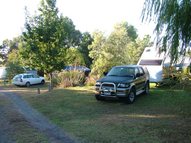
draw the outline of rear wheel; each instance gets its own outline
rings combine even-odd
[[[44,84],[46,82],[43,80],[42,79],[41,84]]]
[[[30,82],[27,82],[26,85],[26,87],[30,87]]]
[[[149,87],[149,83],[148,81],[145,85],[144,90],[144,94],[148,95],[149,93],[150,85]]]
[[[135,96],[136,91],[132,89],[131,89],[130,93],[129,93],[127,98],[126,96],[126,102],[130,104],[134,102],[135,100],[136,94]]]

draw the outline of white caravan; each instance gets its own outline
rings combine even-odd
[[[148,69],[150,76],[150,80],[151,84],[152,82],[154,83],[158,83],[162,82],[163,78],[163,69],[165,66],[169,66],[170,65],[169,62],[170,64],[170,59],[168,58],[167,57],[163,51],[163,53],[159,53],[159,50],[154,47],[146,47],[144,50],[144,51],[142,55],[137,64],[140,65],[144,66]]]
[[[0,67],[0,80],[5,80],[6,78],[6,73],[7,75],[6,68],[7,67]]]

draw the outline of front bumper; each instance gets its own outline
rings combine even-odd
[[[117,86],[113,83],[103,83],[99,86],[96,86],[95,88],[96,94],[97,94],[104,97],[125,97],[129,94],[130,88],[131,87],[127,88],[121,88],[115,87]]]

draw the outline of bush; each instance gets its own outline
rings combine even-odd
[[[165,86],[164,85],[169,87],[173,89],[186,89],[186,88],[191,86],[191,82],[190,78],[191,78],[189,74],[185,74],[184,72],[177,72],[177,73],[163,80],[163,84],[161,85]]]
[[[24,70],[20,65],[13,63],[9,63],[5,66],[7,66],[6,70],[7,72],[7,78],[10,82],[14,76],[18,74],[20,74],[24,72]]]
[[[63,71],[59,73],[55,75],[54,74],[53,85],[53,86],[66,87],[70,87],[83,85],[85,82],[85,76],[83,72],[77,71]]]
[[[95,85],[96,82],[99,78],[99,76],[93,75],[92,74],[88,76],[85,83],[86,85],[91,86]]]

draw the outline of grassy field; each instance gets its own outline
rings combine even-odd
[[[191,93],[183,90],[174,90],[162,88],[156,88],[152,87],[151,89],[150,96],[142,95],[137,98],[134,104],[129,105],[119,101],[114,100],[110,100],[103,102],[99,102],[94,99],[92,87],[79,87],[63,89],[56,89],[51,92],[47,92],[46,86],[42,86],[42,94],[37,95],[36,91],[37,87],[28,88],[18,88],[12,87],[12,90],[20,93],[33,106],[55,123],[61,127],[70,134],[78,138],[80,142],[91,143],[162,143],[190,143],[191,139]]]

